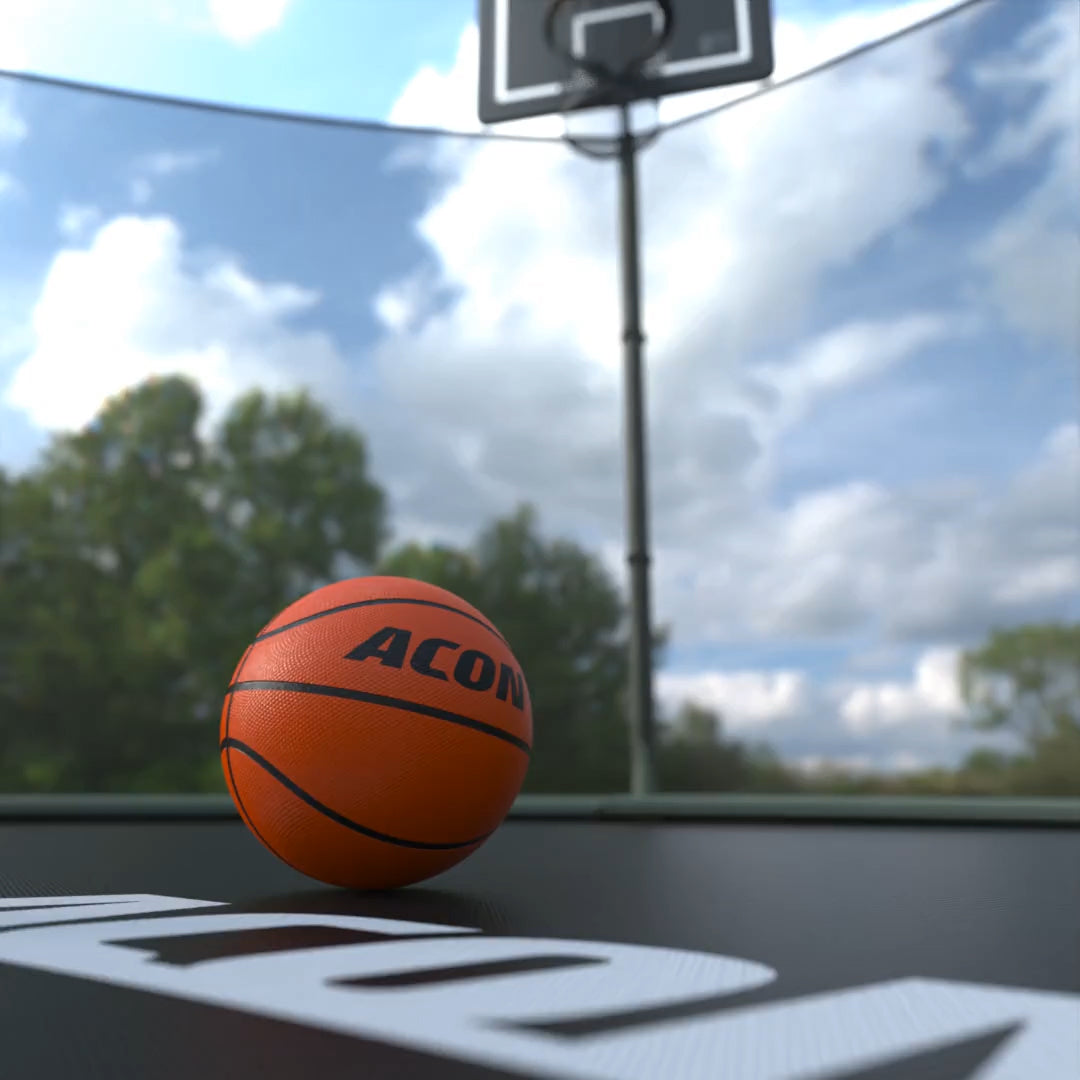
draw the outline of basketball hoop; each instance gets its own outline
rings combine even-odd
[[[628,107],[630,102],[641,99],[640,91],[648,83],[644,77],[660,58],[674,28],[675,19],[672,0],[651,0],[640,5],[652,14],[652,33],[646,45],[625,57],[619,66],[612,66],[587,56],[583,42],[570,41],[569,48],[560,41],[556,32],[557,20],[568,8],[588,7],[588,0],[548,0],[544,23],[544,33],[549,48],[574,66],[574,74],[563,94],[562,107],[564,117],[586,106],[595,98],[597,107],[616,104],[622,111],[621,133],[617,136],[575,136],[565,129],[564,138],[575,149],[592,157],[613,158],[624,152],[627,140],[631,140],[636,151],[651,144],[660,135],[657,101],[657,121],[651,129],[636,133],[631,131]]]
[[[479,117],[484,124],[562,112],[565,123],[571,112],[616,106],[622,128],[616,137],[575,137],[566,129],[563,138],[574,149],[595,158],[615,159],[618,165],[619,271],[622,296],[622,340],[625,398],[627,553],[630,601],[628,707],[631,758],[630,791],[638,796],[655,789],[654,762],[655,712],[653,699],[650,567],[642,301],[637,152],[661,134],[658,104],[661,96],[761,80],[772,73],[771,0],[545,0],[478,0],[480,39]],[[657,107],[655,128],[644,135],[631,129],[630,105],[637,101],[652,101]],[[617,61],[596,59],[607,50]]]

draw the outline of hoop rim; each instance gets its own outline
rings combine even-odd
[[[612,70],[603,64],[575,54],[559,45],[555,33],[555,26],[559,13],[582,0],[548,0],[544,23],[544,34],[548,47],[572,65],[575,76],[582,75],[591,82],[576,91],[566,91],[562,96],[565,103],[561,111],[565,113],[587,106],[589,99],[598,92],[615,97],[612,101],[598,103],[597,107],[612,105],[624,108],[634,100],[642,84],[640,76],[650,62],[661,53],[671,37],[675,22],[673,0],[651,0],[660,12],[662,24],[648,50],[630,58],[621,70]]]

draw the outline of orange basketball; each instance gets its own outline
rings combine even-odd
[[[262,629],[240,660],[226,694],[220,725],[220,757],[230,793],[245,823],[264,846],[296,870],[328,884],[361,889],[387,889],[414,883],[450,868],[476,850],[503,820],[525,780],[532,743],[531,705],[524,676],[506,640],[480,612],[450,592],[420,581],[375,575],[322,587],[290,605]]]

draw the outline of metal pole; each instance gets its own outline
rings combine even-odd
[[[632,131],[628,105],[621,105],[621,132],[619,145],[621,277],[622,282],[627,510],[628,558],[631,593],[630,681],[628,700],[631,749],[631,793],[639,796],[654,791],[653,747],[654,727],[652,680],[652,643],[649,576],[650,560],[649,552],[643,354],[644,336],[642,328],[636,160],[638,143]]]

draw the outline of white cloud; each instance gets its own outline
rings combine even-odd
[[[924,770],[936,763],[919,754],[908,751],[899,751],[887,757],[885,767],[887,771],[899,773],[909,773]]]
[[[154,195],[157,181],[185,173],[195,172],[216,160],[219,155],[216,149],[186,150],[175,150],[167,149],[144,155],[137,159],[132,166],[133,177],[130,184],[130,196],[135,206],[144,206]]]
[[[855,678],[831,676],[795,668],[780,670],[707,670],[659,674],[656,690],[663,717],[670,717],[686,701],[718,711],[727,736],[749,743],[763,742],[775,748],[787,763],[809,773],[838,768],[858,772],[907,772],[958,759],[980,744],[1011,752],[1017,745],[1009,735],[989,736],[962,729],[967,713],[958,689],[957,666],[961,650],[953,645],[937,645],[920,651],[912,660],[887,676]]]
[[[933,766],[936,762],[920,754],[902,750],[875,757],[870,754],[841,754],[834,757],[824,757],[820,755],[804,755],[787,763],[810,777],[839,771],[852,775],[865,775],[871,773],[886,773],[901,774],[921,771]]]
[[[870,384],[951,338],[956,350],[968,348],[985,315],[929,310],[871,318],[855,312],[810,342],[797,343],[825,280],[892,239],[942,192],[971,132],[938,26],[787,91],[750,102],[711,120],[669,133],[642,158],[646,317],[649,346],[650,444],[659,617],[674,622],[679,642],[858,634],[917,639],[966,638],[995,618],[1013,618],[1068,597],[1075,578],[1076,503],[1066,492],[1075,459],[1057,459],[1057,485],[1035,500],[1032,474],[1018,477],[1013,488],[955,482],[904,490],[860,479],[803,491],[779,506],[768,492],[784,433],[856,386]],[[622,495],[614,170],[550,147],[438,143],[428,164],[442,182],[438,195],[417,225],[437,268],[387,287],[375,303],[388,335],[378,355],[380,376],[430,437],[440,476],[456,482],[401,488],[401,511],[432,529],[505,509],[520,497],[536,501],[551,529],[585,536],[611,553],[622,544]],[[776,42],[780,73],[795,71],[944,9],[941,3],[849,14],[805,28],[780,20]],[[470,29],[449,74],[426,69],[400,97],[394,121],[459,125],[475,108],[475,40]],[[426,460],[418,452],[411,468],[423,475]]]
[[[798,326],[825,273],[849,264],[936,196],[945,180],[926,150],[956,145],[966,132],[965,116],[943,80],[948,64],[932,34],[801,89],[754,102],[712,121],[669,134],[641,160],[656,520],[678,529],[727,515],[747,497],[747,487],[784,410],[793,415],[900,360],[944,330],[940,312],[840,327],[815,357],[749,378],[743,361],[755,345],[777,345]],[[412,521],[482,516],[521,497],[539,502],[551,527],[563,531],[603,527],[611,538],[621,522],[618,287],[613,258],[617,248],[614,169],[546,145],[468,144],[450,140],[435,142],[429,164],[441,180],[440,193],[416,226],[436,269],[386,286],[374,306],[388,333],[378,356],[380,377],[427,431],[440,430],[437,470],[456,459],[463,485],[436,491],[418,483],[400,509]],[[467,31],[451,73],[425,69],[403,93],[391,116],[398,123],[433,123],[432,108],[449,125],[475,110],[475,35]],[[859,164],[838,170],[838,159]]]
[[[768,672],[750,671],[708,671],[692,674],[660,673],[657,682],[657,697],[671,712],[686,700],[715,710],[722,715],[727,729],[740,736],[779,720],[800,716],[807,709],[811,696],[810,682],[802,672],[788,670]]]
[[[6,0],[0,7],[0,68],[15,70],[23,68],[27,65],[29,52],[28,45],[28,38],[35,20],[40,14],[40,0]],[[3,129],[4,110],[2,97],[0,97],[0,133]]]
[[[1050,434],[1037,461],[1014,476],[1000,498],[981,497],[949,511],[941,507],[934,522],[935,542],[927,557],[918,562],[896,565],[904,586],[897,588],[887,622],[895,633],[914,636],[971,633],[974,628],[1005,619],[1012,621],[1041,614],[1064,616],[1075,602],[1080,585],[1080,427],[1069,423]]]
[[[98,230],[87,247],[68,247],[54,258],[33,313],[34,342],[31,353],[17,365],[3,396],[6,405],[24,411],[32,422],[45,429],[71,429],[87,423],[106,399],[149,376],[179,373],[195,377],[205,390],[213,418],[239,393],[257,386],[276,393],[308,381],[333,401],[336,385],[345,377],[343,361],[324,333],[292,331],[287,320],[319,303],[317,295],[292,285],[256,281],[237,263],[222,259],[194,266],[177,226],[167,218],[125,217],[112,219]]]
[[[873,770],[875,763],[871,756],[864,754],[843,755],[835,757],[825,757],[814,754],[803,755],[792,760],[789,764],[802,773],[810,777],[815,777],[840,770],[850,773],[865,773]]]
[[[1080,95],[1080,69],[1076,62],[1080,46],[1080,24],[1076,17],[1075,6],[1066,0],[1045,4],[1045,17],[1026,28],[1017,41],[976,64],[972,76],[976,84],[1007,101],[1028,103],[1027,107],[1019,109],[982,154],[973,158],[967,169],[969,175],[979,177],[1000,168],[1025,162],[1047,146],[1056,146],[1061,157],[1076,167],[1080,136],[1075,123],[1077,99]]]
[[[214,149],[190,150],[171,150],[167,149],[145,155],[137,160],[135,167],[138,172],[154,176],[169,176],[179,173],[194,171],[218,159],[218,151]]]
[[[1016,109],[1016,117],[1001,130],[984,154],[972,160],[969,172],[977,177],[1005,168],[1014,168],[1046,154],[1050,163],[1043,176],[973,253],[976,264],[988,272],[991,299],[1019,328],[1037,338],[1060,342],[1073,358],[1080,350],[1080,311],[1077,306],[1080,282],[1080,126],[1077,122],[1077,103],[1080,99],[1080,24],[1073,3],[1050,4],[1047,16],[1024,33],[1011,51],[996,56],[976,66],[974,78],[985,90],[1010,103],[1031,101],[1029,107]]]
[[[64,204],[61,208],[58,216],[57,225],[58,231],[66,238],[70,240],[81,240],[89,231],[100,223],[101,213],[96,207],[77,204]]]
[[[775,61],[771,83],[782,81],[873,41],[918,24],[957,5],[955,0],[910,0],[891,9],[847,12],[840,18],[831,17],[797,23],[781,15],[774,21],[773,38]],[[386,119],[392,124],[469,132],[482,129],[477,116],[477,72],[479,68],[479,35],[475,22],[467,27],[460,38],[458,51],[449,72],[428,64],[418,69],[393,105]],[[657,110],[652,103],[638,103],[634,108],[635,116],[668,124],[755,94],[761,85],[741,85],[695,91],[662,99]],[[613,121],[606,110],[589,110],[569,116],[547,115],[498,124],[499,132],[540,137],[558,137],[569,131],[576,135],[610,133]]]
[[[931,35],[794,92],[758,100],[710,121],[668,134],[642,158],[642,195],[647,255],[645,266],[648,325],[653,363],[664,365],[679,348],[702,347],[688,336],[710,333],[733,352],[752,343],[762,333],[793,325],[822,271],[844,265],[941,190],[942,176],[924,159],[929,145],[954,145],[967,131],[961,110],[941,81],[946,60]],[[617,364],[618,294],[611,261],[616,248],[614,167],[578,159],[553,147],[457,144],[441,148],[434,164],[443,171],[447,187],[418,226],[441,266],[445,284],[466,289],[457,322],[471,328],[478,316],[489,329],[514,310],[527,318],[516,330],[557,330],[570,349],[610,368]],[[408,108],[390,114],[395,121],[421,121],[421,95],[443,110],[476,106],[473,49],[462,46],[459,66],[442,78],[427,70],[401,95]],[[546,303],[531,302],[542,287]],[[837,170],[837,160],[859,165]]]
[[[209,15],[217,32],[235,44],[247,45],[279,28],[285,17],[292,0],[208,0]]]
[[[1022,330],[1039,338],[1060,342],[1072,357],[1080,350],[1080,313],[1077,309],[1076,297],[1080,292],[1080,230],[1057,220],[1058,215],[1045,207],[1043,198],[1034,195],[1023,208],[1002,223],[980,248],[977,257],[990,271],[990,287],[1001,311]],[[1080,170],[1076,170],[1075,182],[1080,182]]]
[[[1066,614],[1080,587],[1080,436],[1072,423],[1052,432],[1035,461],[999,487],[958,486],[904,491],[860,481],[804,492],[780,510],[750,505],[746,516],[723,527],[719,514],[704,546],[698,533],[688,533],[689,542],[670,542],[657,561],[660,612],[697,640],[729,642],[738,640],[863,635],[903,640],[969,638],[998,621]]]
[[[11,87],[0,84],[0,153],[12,148],[26,138],[28,131],[28,126],[15,108],[14,97]],[[0,168],[0,200],[12,197],[20,188],[18,181],[10,171]],[[0,40],[3,39],[5,16],[0,13]],[[0,60],[3,60],[3,45],[0,43]]]
[[[19,142],[26,137],[28,130],[27,125],[16,110],[10,94],[6,93],[0,93],[0,146]]]
[[[421,67],[398,96],[387,115],[387,123],[407,127],[434,127],[457,131],[478,131],[481,127],[477,114],[477,73],[479,69],[479,33],[475,23],[471,23],[462,34],[450,72],[441,71],[429,64]]]
[[[895,320],[855,321],[840,326],[812,341],[785,364],[765,364],[754,366],[753,377],[773,392],[768,398],[776,404],[770,419],[776,427],[792,426],[813,411],[819,402],[864,382],[869,382],[917,354],[921,349],[944,339],[962,336],[964,328],[954,314],[914,313]]]
[[[956,6],[956,0],[909,0],[894,7],[862,10],[852,8],[839,17],[832,14],[815,19],[809,11],[801,13],[803,21],[796,22],[779,13],[773,27],[774,71],[769,83],[777,84],[873,42],[915,26]],[[671,123],[753,95],[762,88],[762,84],[713,88],[661,99],[659,114],[662,123]]]
[[[854,734],[867,734],[883,727],[900,727],[917,723],[943,726],[963,716],[964,706],[960,694],[957,674],[958,650],[941,648],[926,652],[918,661],[912,678],[909,682],[890,681],[872,682],[853,686],[844,691],[840,707],[840,715],[845,726]]]

